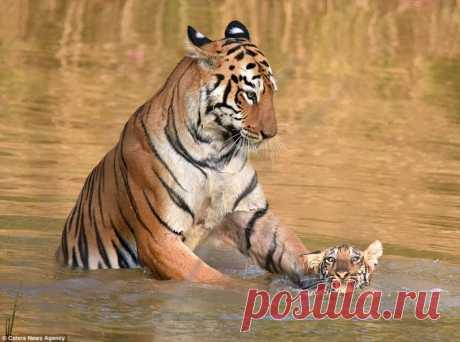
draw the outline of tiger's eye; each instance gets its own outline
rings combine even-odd
[[[246,95],[249,100],[250,100],[254,103],[258,102],[257,101],[257,97],[256,93],[252,91],[248,91],[247,93],[246,91]]]
[[[332,257],[327,257],[326,260],[327,262],[332,263],[336,260]]]
[[[354,264],[355,263],[359,262],[361,258],[359,256],[355,256],[351,258],[351,260]]]

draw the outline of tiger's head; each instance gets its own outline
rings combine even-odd
[[[307,254],[308,271],[319,276],[320,279],[330,285],[334,281],[338,281],[340,284],[339,292],[343,292],[346,288],[348,281],[353,280],[355,288],[361,288],[369,285],[371,276],[375,269],[379,259],[383,253],[383,247],[381,241],[377,240],[368,246],[366,250],[362,251],[355,247],[344,244],[344,245],[328,248],[320,252],[316,252]]]
[[[188,31],[188,56],[196,60],[201,70],[200,101],[200,114],[197,130],[198,138],[203,141],[211,141],[218,140],[222,142],[231,141],[234,145],[256,147],[263,141],[277,135],[277,125],[273,101],[273,96],[276,89],[276,83],[269,62],[262,52],[251,42],[248,30],[240,21],[233,21],[228,24],[223,39],[212,41],[201,33],[189,26]]]

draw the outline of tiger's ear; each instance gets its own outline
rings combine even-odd
[[[379,258],[383,255],[383,248],[382,244],[379,240],[375,240],[377,241],[372,242],[364,252],[364,259],[370,268],[370,271],[373,272],[375,268],[378,263]]]
[[[249,40],[250,40],[250,35],[248,30],[244,24],[237,20],[232,20],[227,26],[225,32],[225,38],[243,38]]]
[[[220,55],[201,47],[205,45],[213,42],[201,33],[189,25],[187,29],[187,33],[188,39],[186,45],[188,52],[188,56],[200,60],[200,65],[207,67],[213,67],[217,64],[216,62],[220,56]]]
[[[211,42],[211,40],[205,36],[200,32],[188,25],[187,29],[187,33],[189,41],[196,47],[200,47],[206,44]]]
[[[304,266],[305,271],[307,274],[318,273],[319,271],[319,266],[321,263],[324,257],[324,251],[314,251],[316,252],[306,253],[301,255]]]

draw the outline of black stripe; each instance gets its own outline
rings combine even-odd
[[[80,232],[78,240],[78,247],[80,255],[80,259],[82,260],[83,266],[86,269],[90,268],[89,267],[88,252],[88,246],[86,234],[85,229],[81,228],[83,229],[80,229]]]
[[[235,59],[239,61],[243,59],[244,58],[244,54],[245,54],[243,50],[242,52],[240,52],[237,56],[236,54]]]
[[[252,88],[255,88],[255,84],[247,80],[246,76],[243,76],[242,79],[246,85],[247,85]]]
[[[246,41],[245,39],[237,38],[229,38],[226,42],[222,44],[222,47],[235,43],[237,43],[241,42]]]
[[[184,234],[182,232],[178,232],[176,231],[172,228],[164,221],[161,218],[156,211],[148,198],[148,197],[144,190],[143,189],[143,193],[146,201],[151,210],[152,213],[158,221],[162,225],[168,230],[176,235],[181,236]]]
[[[135,240],[136,236],[133,228],[129,222],[125,215],[124,215],[119,202],[119,198],[117,196],[116,200],[118,211],[126,227],[128,228],[132,235]],[[114,175],[116,187],[118,190],[119,186],[119,185],[117,177],[116,158],[115,156],[114,159]],[[117,154],[118,146],[117,149],[115,153]]]
[[[217,80],[212,89],[208,90],[208,94],[212,93],[220,84],[225,78],[226,77],[222,74],[216,74],[213,76],[217,77]]]
[[[173,107],[178,85],[180,85],[178,81],[172,95],[171,102],[168,109],[168,117],[167,124],[164,130],[168,141],[175,151],[180,155],[187,161],[201,172],[206,179],[207,175],[201,167],[206,167],[213,168],[205,161],[197,160],[191,156],[187,149],[183,145],[179,138],[174,117],[174,111]]]
[[[105,182],[105,167],[106,157],[105,155],[101,162],[99,166],[101,175],[100,174],[100,179],[102,190],[104,190]]]
[[[64,227],[61,238],[61,248],[63,255],[63,259],[66,265],[67,263],[68,265],[68,253],[67,234],[67,227]]]
[[[152,152],[155,156],[165,168],[176,183],[184,190],[186,189],[180,184],[180,183],[177,178],[169,167],[166,163],[161,157],[154,145],[152,140],[143,121],[141,119],[141,124],[143,128],[146,139]]]
[[[253,229],[257,221],[267,213],[269,207],[268,202],[265,207],[256,211],[251,218],[247,224],[245,228],[246,246],[246,250],[249,251],[251,247],[251,245],[250,238],[253,232]]]
[[[152,238],[154,238],[153,234],[144,222],[141,217],[139,213],[138,208],[135,201],[130,189],[128,177],[124,172],[128,172],[128,168],[126,162],[124,158],[123,147],[123,142],[125,133],[127,128],[127,123],[122,133],[122,137],[120,147],[120,155],[122,163],[124,168],[119,168],[119,169],[129,201],[130,201],[131,207],[137,219],[140,223],[143,228],[149,233]]]
[[[233,137],[235,140],[237,136],[236,134],[239,133],[239,130],[235,129],[231,124],[225,124],[222,122],[222,118],[225,117],[226,117],[226,115],[222,115],[220,116],[216,115],[214,119],[214,122],[218,125],[220,126],[226,131],[223,138],[225,142],[228,139]],[[232,114],[232,118],[233,116],[235,114]]]
[[[187,130],[190,135],[193,139],[195,143],[199,144],[200,143],[204,143],[208,144],[212,141],[210,139],[206,138],[203,137],[199,132],[197,126],[193,123],[191,123],[187,122],[186,125]]]
[[[235,93],[234,100],[234,101],[239,109],[241,110],[241,102],[239,98],[239,95],[242,91],[239,87]],[[234,117],[234,119],[238,119],[236,118]]]
[[[194,167],[202,173],[205,178],[207,178],[207,174],[205,172],[201,167],[210,167],[206,162],[200,161],[193,158],[188,152],[183,145],[179,139],[175,125],[173,117],[173,113],[169,110],[168,117],[168,122],[165,128],[165,134],[169,143],[175,151]]]
[[[232,211],[234,211],[240,202],[246,197],[250,194],[251,194],[253,190],[257,187],[258,183],[257,179],[257,175],[255,172],[249,183],[243,191],[243,192],[240,193],[235,202],[233,206]]]
[[[117,174],[117,169],[118,171],[117,165],[118,155],[120,154],[119,149],[121,142],[120,142],[116,145],[115,150],[113,157],[113,172],[115,183],[115,189],[120,189],[120,185],[118,181]]]
[[[106,252],[106,250],[100,236],[98,227],[96,221],[94,221],[94,227],[96,238],[97,247],[99,252],[105,264],[108,268],[112,268],[110,261]]]
[[[243,146],[237,143],[236,143],[232,145],[232,146],[227,152],[219,156],[218,158],[214,159],[214,164],[228,163],[230,162],[232,157],[237,155],[239,151],[242,147]]]
[[[135,111],[133,115],[134,117],[138,118],[138,117],[143,111],[146,105],[146,103],[145,103],[141,105],[135,110]]]
[[[198,116],[196,124],[197,129],[200,128],[202,122],[201,115],[201,106],[199,106],[198,112]],[[200,103],[201,101],[201,94],[200,96]]]
[[[214,108],[212,109],[217,109],[223,107],[229,109],[233,111],[233,114],[239,114],[239,111],[232,107],[232,106],[225,103],[218,103],[213,106]]]
[[[80,198],[79,201],[77,204],[78,205],[77,209],[78,213],[77,212],[77,217],[75,225],[75,230],[74,239],[77,239],[78,237],[79,229],[81,229],[81,225],[80,223],[82,219],[83,215],[80,212],[82,205],[82,201]]]
[[[214,105],[209,105],[208,103],[206,110],[206,114],[208,114],[214,110]]]
[[[201,110],[201,106],[200,104],[198,107],[197,115],[197,119],[196,123],[192,123],[190,128],[188,124],[187,125],[188,131],[189,131],[195,141],[199,143],[203,143],[207,144],[211,143],[211,139],[203,136],[200,129],[202,121],[201,117],[202,115]],[[202,102],[202,92],[200,91],[199,99],[199,103],[201,104]],[[207,99],[206,97],[206,101],[207,103]]]
[[[229,55],[242,48],[242,46],[240,45],[238,45],[232,48],[227,51],[227,55]]]
[[[99,233],[99,229],[97,224],[96,209],[92,204],[94,184],[96,176],[95,168],[92,170],[90,184],[91,194],[89,195],[89,199],[87,207],[88,207],[88,218],[90,222],[94,229],[96,237],[96,242],[99,253],[108,268],[111,268],[111,264],[106,252],[106,250],[102,241]],[[84,218],[83,220],[81,229],[83,230],[85,229],[84,222]],[[102,225],[103,224],[102,217],[101,218]],[[99,205],[101,204],[99,201]]]
[[[254,51],[261,55],[265,57],[265,55],[261,50],[256,47],[255,48],[254,50],[256,50]]]
[[[254,57],[258,54],[257,53],[249,49],[245,49],[246,52],[249,56]]]
[[[230,79],[227,83],[227,85],[224,91],[223,97],[223,101],[222,102],[226,104],[227,102],[228,96],[231,90],[231,84]]]
[[[98,168],[97,177],[97,181],[98,185],[97,190],[97,198],[99,209],[100,216],[102,225],[104,226],[104,215],[103,210],[102,195],[102,191],[101,186],[102,184],[100,180],[100,168]]]
[[[120,268],[129,268],[129,265],[123,254],[122,254],[117,246],[113,240],[112,241],[112,246],[116,253],[118,261],[118,264]]]
[[[133,251],[130,244],[126,241],[115,226],[111,219],[111,222],[112,228],[118,240],[123,248],[130,256],[133,262],[133,263],[137,265],[138,263],[137,253]]]
[[[74,246],[72,249],[72,267],[75,268],[79,267],[79,266],[76,256],[76,251]]]
[[[78,199],[76,205],[76,215],[75,231],[74,235],[75,239],[77,238],[78,234],[78,230],[80,226],[80,222],[82,218],[83,214],[82,213],[83,200],[83,196],[86,190],[86,185],[88,180],[88,176],[83,187],[81,191]]]
[[[277,231],[276,229],[273,235],[272,240],[272,241],[265,260],[265,268],[273,273],[279,273],[274,262],[273,257],[277,247]]]
[[[282,261],[285,251],[285,246],[283,242],[282,249],[278,258],[278,261],[277,261],[280,272],[281,273],[285,273],[283,272]]]
[[[95,175],[95,169],[93,169],[90,174],[89,179],[87,191],[88,207],[90,208],[92,207],[93,191]]]
[[[190,215],[193,221],[194,223],[195,221],[195,215],[187,204],[182,197],[178,194],[170,187],[166,183],[154,169],[153,171],[156,176],[160,181],[163,186],[166,190],[171,200],[180,208]]]
[[[244,43],[240,45],[244,47],[252,47],[257,48],[257,46],[255,44],[251,43]],[[246,49],[248,48],[244,48]]]
[[[61,238],[61,247],[63,255],[63,258],[66,264],[68,264],[68,259],[69,255],[68,251],[67,232],[68,229],[70,231],[72,222],[75,214],[76,208],[76,204],[72,209],[64,225]]]
[[[80,196],[79,196],[76,203],[75,204],[70,215],[70,219],[68,221],[67,228],[66,226],[64,227],[68,229],[68,234],[71,235],[71,233],[75,217],[77,217],[76,212],[77,212],[80,199]]]
[[[135,233],[133,227],[132,227],[127,219],[123,213],[123,212],[120,205],[118,201],[117,202],[119,212],[124,224],[127,226],[133,236],[134,240],[136,238]]]

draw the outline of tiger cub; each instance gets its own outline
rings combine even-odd
[[[301,287],[306,288],[310,288],[321,282],[325,282],[330,290],[332,288],[332,282],[336,281],[341,285],[337,290],[340,292],[345,292],[348,281],[354,281],[354,288],[361,288],[370,285],[370,281],[379,259],[383,254],[383,247],[381,241],[377,240],[370,244],[366,250],[362,251],[355,247],[344,244],[339,246],[328,248],[322,251],[313,252],[306,255],[308,267],[307,274],[314,275],[317,279],[308,278],[304,280]]]

